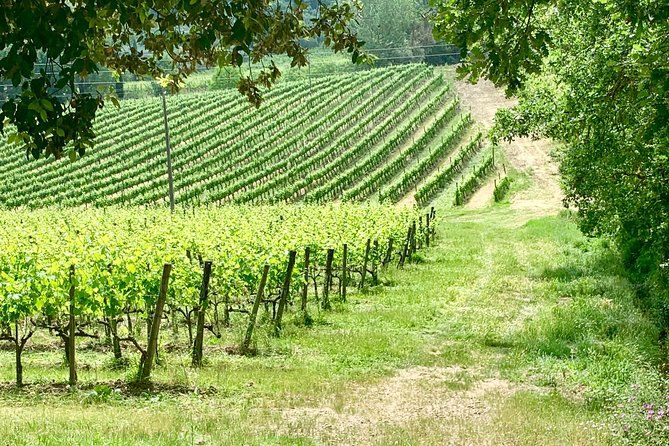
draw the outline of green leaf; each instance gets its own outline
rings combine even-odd
[[[41,99],[40,102],[41,106],[46,110],[51,112],[55,111],[54,110],[52,103],[49,100],[45,99]]]

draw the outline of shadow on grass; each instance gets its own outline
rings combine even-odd
[[[158,395],[181,395],[194,394],[206,396],[217,394],[217,389],[213,387],[201,388],[188,386],[174,383],[134,381],[114,380],[114,381],[82,383],[76,387],[76,392],[84,392],[101,400],[107,397],[143,397]],[[70,394],[74,391],[67,383],[62,382],[38,383],[28,383],[19,388],[9,383],[0,383],[0,394],[43,397]]]

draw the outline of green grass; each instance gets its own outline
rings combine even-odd
[[[289,322],[281,339],[271,339],[261,330],[258,343],[260,355],[249,358],[227,355],[220,350],[239,337],[234,330],[221,341],[208,340],[205,368],[191,370],[187,352],[169,354],[154,376],[166,392],[131,392],[121,383],[132,372],[111,370],[108,354],[88,350],[80,352],[82,390],[72,392],[51,383],[65,383],[67,376],[60,352],[25,352],[25,380],[36,384],[19,391],[12,389],[13,353],[0,351],[0,380],[7,383],[0,392],[0,440],[11,445],[137,445],[230,444],[269,445],[359,444],[397,445],[432,444],[511,444],[524,445],[607,444],[614,440],[609,410],[627,399],[633,388],[649,389],[657,384],[656,366],[663,358],[657,342],[659,329],[638,305],[614,251],[604,241],[585,239],[565,214],[526,221],[503,204],[481,211],[453,211],[440,219],[438,245],[423,254],[423,262],[386,274],[392,285],[352,295],[349,303],[317,316],[311,329]],[[447,375],[446,379],[416,381],[417,395],[404,395],[405,387],[393,388],[397,375],[408,370],[425,370]],[[421,400],[455,404],[456,408],[444,418],[422,411]],[[377,413],[385,422],[357,425],[351,421],[373,419]],[[485,407],[480,415],[470,405]],[[389,397],[377,390],[389,389]]]

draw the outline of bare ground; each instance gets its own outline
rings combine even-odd
[[[339,395],[338,400],[345,403],[330,402],[322,407],[302,407],[282,410],[282,433],[312,438],[328,444],[347,445],[376,445],[386,429],[408,428],[413,424],[427,420],[441,423],[488,420],[494,410],[491,398],[508,398],[522,387],[497,378],[489,378],[470,383],[471,379],[481,371],[458,367],[425,367],[421,366],[399,370],[395,375],[372,385],[359,385],[349,389],[346,395]]]

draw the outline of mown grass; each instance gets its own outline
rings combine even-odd
[[[317,317],[311,329],[289,321],[281,339],[273,339],[260,331],[259,355],[251,358],[223,354],[221,347],[234,341],[235,331],[222,341],[208,340],[207,363],[200,371],[190,368],[187,352],[167,354],[154,377],[165,391],[131,392],[121,384],[132,372],[112,370],[108,354],[92,351],[80,352],[82,390],[69,392],[50,383],[67,380],[60,351],[25,353],[26,381],[36,383],[21,391],[12,389],[13,353],[0,351],[0,380],[7,383],[0,392],[0,442],[15,445],[121,445],[246,444],[250,445],[375,444],[383,445],[444,444],[512,444],[523,445],[606,444],[619,439],[610,410],[628,400],[630,393],[658,386],[656,367],[664,358],[658,342],[659,329],[643,309],[626,280],[617,255],[605,241],[585,239],[567,215],[546,217],[527,221],[504,204],[480,211],[450,211],[439,223],[439,245],[422,254],[423,262],[386,274],[392,284],[364,294],[353,294],[349,302]],[[438,369],[460,367],[457,380],[440,383],[440,390],[456,396],[491,378],[506,383],[516,391],[481,394],[480,399],[490,410],[485,418],[469,416],[466,406],[458,416],[445,420],[435,416],[374,426],[369,432],[341,426],[336,414],[355,413],[360,409],[354,402],[357,389],[381,384],[398,370],[420,366]],[[290,432],[286,431],[285,411],[295,408],[326,408],[330,415],[292,418]]]

